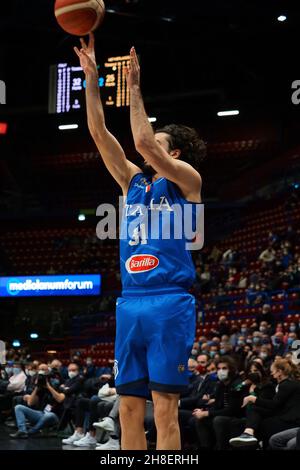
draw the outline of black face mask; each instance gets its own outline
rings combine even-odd
[[[261,381],[261,375],[259,373],[255,372],[251,373],[249,373],[247,378],[255,385],[259,384]]]

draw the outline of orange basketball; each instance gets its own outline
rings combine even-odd
[[[103,0],[56,0],[54,10],[55,8],[55,14],[58,24],[67,32],[72,35],[83,36],[93,31],[100,25],[103,20],[105,12],[105,6]]]

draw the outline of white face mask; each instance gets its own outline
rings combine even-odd
[[[41,370],[37,372],[39,373],[37,374],[42,375],[47,375],[47,372],[43,370]]]
[[[217,373],[218,378],[220,381],[224,381],[228,379],[228,377],[229,371],[227,370],[218,370]]]
[[[29,370],[28,373],[29,377],[30,375],[31,377],[36,375],[36,371],[32,370]]]
[[[68,375],[70,379],[71,379],[77,376],[78,374],[78,372],[77,372],[72,371],[68,372]]]

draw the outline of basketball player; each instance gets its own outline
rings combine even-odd
[[[188,382],[187,362],[193,345],[195,330],[195,313],[194,298],[188,291],[194,280],[195,272],[190,253],[186,249],[186,238],[175,239],[174,235],[167,239],[147,233],[146,226],[153,223],[148,221],[149,213],[157,217],[161,224],[163,214],[170,213],[171,226],[175,219],[172,207],[175,203],[183,208],[185,204],[192,206],[193,211],[201,200],[201,177],[189,162],[199,160],[204,156],[205,146],[194,130],[184,126],[170,125],[154,133],[146,115],[140,88],[140,69],[135,50],[130,51],[130,66],[127,72],[127,80],[130,90],[130,109],[131,125],[136,149],[144,159],[144,165],[139,167],[127,160],[121,146],[107,129],[100,97],[94,47],[94,38],[91,33],[88,47],[81,38],[81,50],[75,49],[86,76],[86,94],[88,127],[107,168],[121,187],[126,200],[123,212],[120,246],[122,282],[122,297],[117,300],[117,325],[115,355],[115,375],[117,390],[121,397],[120,416],[122,435],[121,449],[126,450],[147,450],[144,423],[146,398],[151,390],[154,406],[154,415],[157,432],[157,450],[180,450],[180,435],[178,423],[178,402],[180,394],[185,390]],[[130,225],[138,219],[138,223],[130,234]]]

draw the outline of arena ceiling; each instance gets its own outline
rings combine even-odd
[[[141,57],[143,88],[149,103],[165,112],[172,111],[175,105],[184,108],[189,104],[189,112],[205,116],[219,108],[234,106],[245,106],[257,112],[258,108],[277,108],[289,104],[291,82],[297,78],[296,46],[299,42],[300,30],[300,10],[296,2],[289,0],[215,0],[205,1],[187,0],[183,2],[174,0],[106,0],[107,15],[104,24],[97,32],[97,57],[118,53],[126,53],[131,45],[135,45]],[[49,65],[63,59],[75,59],[72,48],[77,39],[67,35],[57,26],[53,13],[54,0],[11,0],[1,5],[0,26],[0,79],[8,80],[8,95],[11,106],[42,110],[47,108]],[[287,16],[287,21],[279,23],[277,17],[283,14]]]

